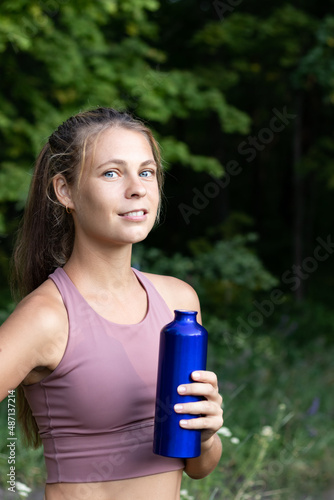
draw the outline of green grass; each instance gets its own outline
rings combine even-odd
[[[321,338],[301,349],[267,336],[249,339],[245,347],[229,354],[229,359],[218,365],[221,392],[224,396],[224,425],[230,430],[231,436],[221,436],[224,450],[219,466],[209,477],[196,482],[184,476],[182,488],[187,491],[187,496],[197,500],[246,500],[251,499],[296,500],[305,499],[320,500],[321,494],[331,483],[334,469],[333,386],[334,378],[332,368],[334,353],[334,347],[326,347]],[[237,437],[237,445],[230,441]]]
[[[223,456],[216,470],[207,478],[197,481],[184,476],[182,487],[182,499],[207,500],[302,500],[321,500],[321,493],[330,485],[334,468],[333,443],[334,439],[333,416],[334,412],[333,391],[333,371],[334,347],[319,338],[300,347],[275,333],[271,335],[255,334],[237,345],[210,348],[210,368],[218,372],[220,383],[220,391],[224,397],[225,435],[220,435],[223,443]],[[45,474],[41,449],[35,451],[27,449],[19,438],[17,445],[17,479],[31,487],[43,484]],[[6,441],[2,438],[0,452],[0,478],[4,487],[8,470]],[[0,429],[2,437],[6,437],[7,429],[6,423],[7,413],[6,401],[0,405]]]

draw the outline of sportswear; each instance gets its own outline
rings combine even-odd
[[[25,394],[37,423],[43,444],[47,473],[47,483],[68,482],[88,482],[117,480],[155,474],[184,468],[184,460],[155,455],[152,451],[157,372],[160,332],[161,328],[172,320],[173,316],[167,305],[150,280],[137,270],[132,269],[147,294],[148,309],[145,317],[139,324],[118,324],[105,319],[89,305],[62,268],[58,268],[49,277],[59,290],[68,314],[69,329],[67,345],[63,357],[55,370],[40,382],[23,386]],[[166,408],[170,413],[174,408]]]

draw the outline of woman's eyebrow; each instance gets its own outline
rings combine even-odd
[[[111,158],[113,159],[110,159],[105,162],[97,167],[97,169],[99,169],[110,163],[121,165],[127,165],[127,162],[123,160],[115,158]],[[148,159],[140,164],[140,167],[149,165],[153,164],[151,165],[157,166],[155,161],[152,159]]]

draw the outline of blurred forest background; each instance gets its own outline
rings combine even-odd
[[[334,99],[334,1],[296,0],[291,2],[250,0],[2,0],[0,7],[0,317],[3,321],[14,306],[9,291],[9,267],[14,238],[23,210],[35,157],[53,130],[70,115],[97,105],[129,110],[149,124],[161,144],[166,172],[164,210],[162,220],[146,241],[135,248],[133,265],[147,271],[171,274],[189,282],[197,289],[202,305],[203,322],[210,334],[209,368],[217,372],[224,397],[225,425],[220,433],[225,450],[220,465],[207,479],[197,482],[184,478],[182,499],[258,499],[319,500],[331,484],[334,467],[333,391],[334,275],[334,144],[333,121]],[[18,480],[34,488],[42,484],[44,475],[40,451],[31,451],[21,445],[17,454]],[[4,438],[0,444],[0,483],[6,487],[7,451]],[[5,402],[0,406],[1,436],[6,436],[7,412]]]

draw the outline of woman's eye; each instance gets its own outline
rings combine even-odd
[[[113,178],[117,177],[118,174],[114,171],[108,171],[104,173],[104,176],[108,178]]]
[[[147,178],[145,177],[149,177],[153,176],[153,172],[150,170],[145,170],[141,172],[140,175],[141,176]]]

